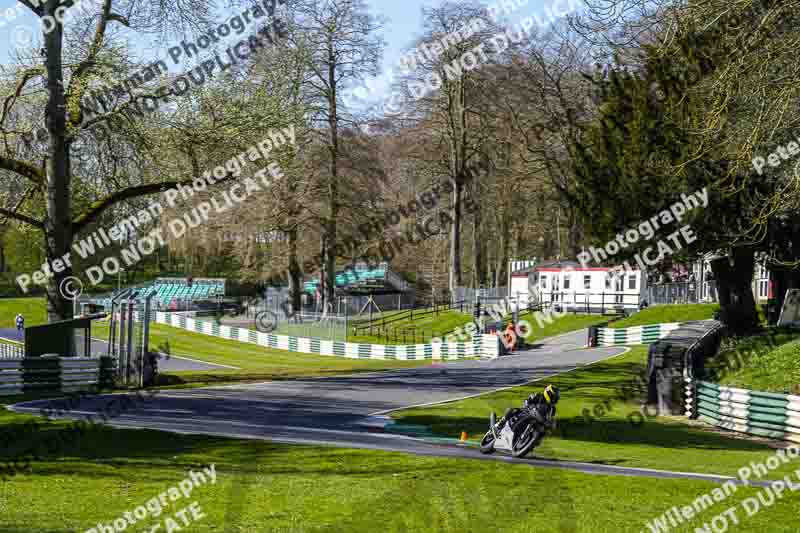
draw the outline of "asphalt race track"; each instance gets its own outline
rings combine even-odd
[[[316,444],[406,452],[424,455],[507,461],[521,461],[498,453],[486,457],[471,447],[442,444],[383,432],[382,428],[388,420],[384,413],[401,408],[458,399],[540,379],[623,353],[624,348],[614,347],[582,349],[587,335],[584,330],[546,340],[519,354],[490,361],[472,360],[376,373],[296,380],[159,392],[141,406],[126,411],[111,421],[117,427],[157,429],[183,433],[193,433],[268,440],[289,443]],[[731,478],[718,476],[547,460],[525,459],[531,465],[574,470],[591,473],[656,477],[702,479],[721,482]],[[72,418],[82,418],[102,411],[113,397],[105,395],[85,398],[67,414]],[[37,413],[48,401],[42,400],[17,404],[9,408],[16,411]]]

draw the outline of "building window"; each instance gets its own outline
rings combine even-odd
[[[543,289],[547,289],[547,278],[546,276],[542,276],[541,279],[541,288]]]
[[[590,289],[591,287],[591,276],[589,275],[584,275],[583,282],[584,285],[584,289]]]
[[[570,289],[570,280],[571,276],[569,275],[565,275],[563,279],[563,288],[566,289]]]
[[[611,275],[608,273],[606,273],[605,280],[605,287],[606,289],[610,289],[611,287]]]
[[[769,294],[769,280],[765,280],[761,279],[763,280],[759,280],[759,299],[767,299]]]
[[[634,290],[636,289],[636,275],[629,275],[629,289]]]

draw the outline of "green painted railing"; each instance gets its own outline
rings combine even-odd
[[[800,443],[800,396],[755,391],[718,385],[713,383],[687,378],[686,415],[691,418],[697,418],[718,427],[729,430],[763,437]]]
[[[658,324],[631,327],[627,328],[597,328],[597,337],[595,346],[605,346],[628,345],[649,344],[653,343],[663,338],[672,331],[680,328],[680,323],[664,323]]]

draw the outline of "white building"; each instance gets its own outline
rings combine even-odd
[[[519,296],[522,304],[541,303],[547,307],[551,304],[563,306],[570,310],[598,313],[625,309],[633,311],[638,309],[645,290],[646,279],[640,270],[616,270],[611,267],[584,267],[576,261],[549,261],[512,273],[509,297]]]

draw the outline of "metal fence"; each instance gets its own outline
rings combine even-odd
[[[373,316],[386,312],[415,308],[414,292],[408,292],[397,294],[357,295],[337,296],[332,309],[328,312],[339,316],[360,317],[369,315],[371,309]],[[289,290],[285,288],[268,288],[263,298],[253,298],[244,303],[246,317],[253,318],[261,312],[268,311],[284,318],[290,307],[289,303],[291,299]],[[322,310],[319,304],[312,295],[305,293],[301,295],[301,306],[300,313],[311,314],[320,314]]]
[[[347,316],[329,314],[325,316],[315,313],[299,313],[292,317],[283,321],[279,321],[276,328],[273,332],[274,334],[311,338],[309,337],[319,338],[323,340],[347,342]]]
[[[539,297],[542,305],[546,307],[551,306],[558,309],[563,309],[573,313],[602,314],[615,312],[634,311],[639,309],[640,299],[639,294],[633,294],[622,291],[597,292],[563,291],[551,291],[549,292],[540,292]]]
[[[318,313],[299,313],[291,317],[269,311],[262,311],[254,316],[197,316],[191,317],[197,321],[210,323],[220,326],[230,326],[279,335],[283,335],[299,337],[314,337],[322,340],[346,342],[348,317],[344,315],[329,314],[325,316]]]
[[[149,345],[149,325],[153,315],[151,304],[153,296],[149,291],[131,290],[124,290],[112,300],[109,329],[108,354],[113,360],[117,370],[117,378],[121,384],[140,386],[147,385],[154,377],[155,368],[151,364]]]
[[[703,283],[693,282],[681,282],[652,285],[648,285],[646,299],[649,305],[660,304],[682,304],[695,303],[718,302],[718,298],[715,283],[708,281]]]
[[[487,288],[476,289],[467,287],[456,287],[451,296],[451,302],[469,302],[473,303],[479,299],[486,299],[499,300],[509,296],[507,287]]]

